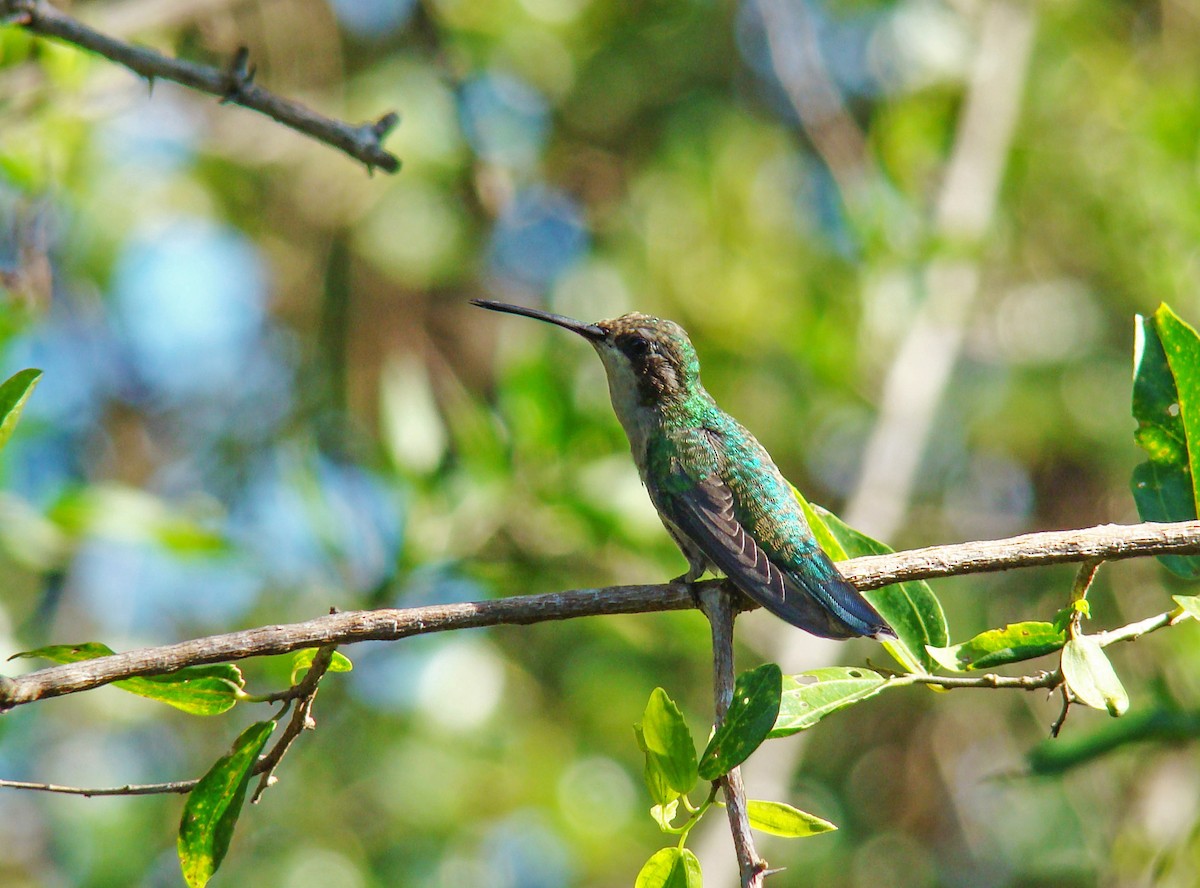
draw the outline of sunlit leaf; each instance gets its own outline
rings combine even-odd
[[[1132,413],[1139,424],[1134,437],[1150,459],[1135,468],[1132,477],[1132,491],[1140,516],[1147,521],[1181,521],[1197,519],[1197,479],[1192,467],[1200,450],[1200,336],[1163,303],[1152,317],[1137,316]],[[1200,556],[1159,556],[1165,566],[1180,576],[1193,579],[1200,578]]]
[[[702,888],[702,876],[699,862],[692,851],[685,848],[670,847],[661,849],[650,858],[639,873],[635,882],[635,888]]]
[[[252,724],[238,737],[229,753],[221,757],[188,794],[180,824],[177,846],[182,872],[189,888],[203,888],[219,867],[228,849],[234,828],[239,817],[252,771],[266,742],[276,725],[273,720]]]
[[[1066,642],[1062,655],[1062,672],[1067,686],[1075,699],[1089,707],[1107,711],[1114,717],[1122,715],[1127,709],[1129,704],[1128,695],[1099,644],[1093,638],[1079,637]]]
[[[641,725],[637,723],[633,729],[640,749],[644,755],[643,779],[651,798],[657,807],[665,807],[677,799],[681,794],[672,788],[660,764],[659,756],[651,754],[647,745]]]
[[[856,667],[828,667],[783,677],[781,703],[778,718],[769,736],[773,738],[785,737],[811,727],[827,715],[873,696],[882,690],[885,684],[883,676],[868,669]]]
[[[1194,619],[1200,620],[1200,596],[1188,596],[1174,595],[1173,599],[1186,613]]]
[[[290,676],[290,684],[295,685],[301,677],[311,666],[319,648],[305,648],[294,653],[292,659],[292,668]],[[337,651],[333,651],[327,672],[347,672],[352,671],[353,665],[349,658]]]
[[[754,800],[747,800],[747,812],[751,827],[757,830],[781,837],[806,837],[838,829],[835,825],[825,820],[781,802]]]
[[[681,794],[689,792],[697,782],[697,761],[694,741],[681,711],[662,688],[655,688],[651,694],[644,712],[640,730],[639,740],[646,755],[648,765],[653,761],[654,766],[673,790]]]
[[[884,642],[885,647],[902,666],[910,671],[932,671],[935,663],[926,646],[944,647],[949,641],[945,617],[940,603],[925,581],[908,581],[865,592],[865,596],[897,633],[898,640]],[[820,546],[836,561],[867,555],[886,554],[892,552],[891,548],[848,526],[836,516],[821,507],[810,505],[797,490],[796,494]]]
[[[42,374],[42,370],[26,369],[15,374],[0,385],[0,449],[4,446],[11,437],[26,403]]]
[[[733,698],[722,724],[714,733],[702,755],[699,767],[699,776],[706,780],[714,780],[727,773],[746,759],[769,735],[778,717],[782,688],[782,673],[776,664],[768,663],[738,676],[735,683]]]
[[[930,646],[928,651],[940,665],[949,670],[959,672],[993,668],[1000,665],[1027,660],[1051,653],[1061,648],[1066,640],[1065,629],[1058,629],[1053,623],[1031,621],[1012,624],[982,633],[963,643],[941,648]]]
[[[197,666],[189,666],[166,674],[136,677],[113,682],[112,686],[131,693],[167,704],[190,714],[204,716],[221,714],[234,706],[245,681],[240,669],[235,664],[219,663]],[[16,654],[9,658],[42,658],[61,664],[78,662],[115,654],[112,649],[98,641],[79,644],[53,645]]]

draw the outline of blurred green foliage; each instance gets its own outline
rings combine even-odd
[[[85,4],[75,10],[111,33],[216,65],[247,44],[263,85],[355,122],[396,108],[403,121],[387,144],[405,163],[399,176],[367,175],[349,159],[257,117],[160,82],[153,87],[78,51],[0,26],[0,274],[5,376],[33,364],[46,372],[0,462],[1,650],[12,652],[89,637],[123,649],[356,607],[415,604],[669,578],[685,567],[640,488],[594,356],[556,333],[468,309],[474,295],[537,302],[588,320],[636,309],[675,318],[692,333],[711,393],[760,438],[800,490],[837,511],[853,490],[888,368],[925,294],[923,268],[948,255],[976,260],[981,280],[950,386],[941,399],[905,519],[888,544],[899,547],[1138,518],[1127,480],[1139,461],[1129,409],[1133,316],[1168,301],[1182,318],[1200,318],[1197,17],[1187,3],[1067,2],[1032,7],[1037,33],[997,208],[981,243],[956,244],[932,223],[979,42],[982,5],[915,0],[810,6],[826,62],[875,163],[855,195],[841,194],[772,74],[755,5],[664,0],[632,5],[588,0],[212,3]],[[214,884],[378,886],[602,886],[628,884],[659,844],[630,731],[653,687],[667,687],[692,726],[710,718],[709,634],[699,613],[579,620],[357,648],[354,672],[326,680],[311,732],[287,756],[276,784],[243,819]],[[1039,695],[931,693],[910,687],[837,713],[810,731],[786,801],[838,824],[838,831],[803,842],[762,844],[770,863],[829,886],[1020,885],[1195,884],[1200,867],[1200,770],[1189,730],[1161,730],[1047,781],[1009,780],[1059,711]],[[199,776],[254,713],[199,720],[109,688],[11,712],[0,719],[0,776],[92,786]],[[173,848],[179,798],[78,799],[0,793],[0,884],[104,886],[180,884]],[[971,577],[935,584],[955,639],[1025,620],[1051,620],[1070,594],[1065,568]],[[1133,703],[1189,715],[1200,707],[1200,650],[1187,624],[1109,653]],[[1092,625],[1112,626],[1163,610],[1191,588],[1151,561],[1105,566],[1090,594]],[[291,660],[244,664],[252,687],[286,685]],[[866,641],[819,662],[781,662],[785,674],[878,656]],[[1112,727],[1104,714],[1078,710],[1063,731],[1079,741]],[[740,619],[743,664],[759,662],[764,616]]]

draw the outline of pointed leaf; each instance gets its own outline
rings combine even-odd
[[[652,757],[669,786],[678,793],[688,793],[694,786],[697,779],[697,762],[694,742],[681,711],[662,688],[655,688],[652,692],[643,715],[641,727],[641,741],[648,760]]]
[[[221,757],[200,780],[187,797],[178,834],[177,848],[183,875],[190,888],[203,888],[220,865],[228,849],[234,828],[239,817],[252,771],[266,742],[276,725],[275,721],[264,721],[251,725],[238,737],[229,753]]]
[[[1067,642],[1063,650],[1061,665],[1064,679],[1074,698],[1089,707],[1108,711],[1114,717],[1120,716],[1128,709],[1129,699],[1124,688],[1099,644],[1092,638],[1081,636]]]
[[[635,888],[702,888],[702,876],[699,862],[692,851],[685,848],[670,847],[661,849],[650,858],[639,873],[635,882]]]
[[[769,834],[784,837],[806,837],[838,829],[834,824],[784,803],[758,800],[747,800],[747,812],[751,827]]]
[[[290,682],[294,686],[300,678],[311,666],[319,648],[307,648],[296,652],[293,655]],[[337,651],[333,651],[327,672],[347,672],[352,671],[353,665],[349,658]]]
[[[189,666],[167,674],[136,677],[113,682],[113,687],[172,706],[193,715],[207,716],[221,714],[236,705],[239,693],[245,684],[244,676],[235,664],[219,663],[199,666]],[[61,664],[77,662],[115,654],[112,649],[98,641],[79,644],[53,645],[12,655],[9,659],[24,658],[42,658]]]
[[[768,663],[737,676],[731,704],[720,727],[715,731],[704,752],[699,765],[699,776],[706,780],[715,780],[743,762],[769,735],[778,717],[782,690],[782,674],[777,664]]]
[[[26,369],[15,374],[0,385],[0,449],[4,446],[11,437],[26,403],[42,374],[42,370]]]
[[[1176,595],[1172,597],[1178,605],[1190,616],[1194,619],[1200,620],[1200,596],[1184,596]]]
[[[933,671],[936,666],[926,646],[945,646],[949,641],[946,620],[939,601],[926,581],[909,581],[862,593],[897,633],[899,639],[884,641],[885,648],[907,671]],[[891,548],[848,526],[832,513],[818,506],[811,505],[792,487],[819,544],[836,561],[862,556],[892,553]]]
[[[1132,414],[1139,424],[1134,437],[1150,459],[1134,468],[1131,485],[1140,516],[1147,521],[1171,521],[1194,520],[1197,516],[1197,479],[1191,468],[1200,450],[1200,337],[1163,303],[1151,318],[1137,316]],[[1160,556],[1160,561],[1174,573],[1190,579],[1200,578],[1200,556]]]
[[[938,663],[946,669],[958,672],[993,668],[1000,665],[1027,660],[1051,653],[1061,648],[1066,642],[1066,630],[1057,628],[1053,623],[1031,621],[1012,624],[982,633],[965,642],[947,647],[928,647],[929,652]]]
[[[786,737],[811,727],[827,715],[873,696],[884,688],[886,681],[880,674],[864,668],[854,667],[827,667],[784,677],[781,704],[778,718],[768,737],[773,738]]]

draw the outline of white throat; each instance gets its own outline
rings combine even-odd
[[[595,346],[605,368],[613,408],[629,440],[632,452],[640,473],[645,477],[647,445],[650,436],[659,423],[656,411],[640,403],[639,381],[627,358],[615,348],[603,342],[596,342]]]

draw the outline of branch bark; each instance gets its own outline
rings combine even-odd
[[[400,168],[400,160],[382,147],[382,142],[399,121],[398,115],[391,111],[373,122],[354,125],[326,117],[295,101],[281,97],[253,83],[254,69],[245,50],[240,51],[225,71],[207,66],[168,57],[148,48],[129,44],[93,29],[59,10],[44,0],[0,0],[0,24],[11,23],[44,37],[52,37],[98,54],[153,82],[158,77],[220,98],[222,103],[236,104],[261,113],[290,128],[334,147],[366,165],[369,171],[377,167],[393,174]]]
[[[620,586],[403,609],[384,609],[331,614],[300,623],[267,626],[51,667],[14,678],[0,676],[0,712],[37,700],[83,691],[132,676],[169,673],[185,666],[288,653],[299,649],[377,640],[393,640],[426,633],[500,625],[521,625],[588,616],[683,610],[695,607],[687,585],[671,583],[659,585]],[[844,575],[860,589],[868,590],[903,581],[1097,559],[1114,560],[1165,554],[1200,554],[1200,520],[1168,524],[1106,525],[1080,530],[1034,533],[1003,540],[970,542],[853,559],[839,565]],[[701,593],[719,581],[700,583]]]
[[[714,731],[722,724],[732,701],[735,681],[733,633],[738,604],[734,597],[735,593],[723,584],[706,590],[700,602],[711,626],[713,649],[714,702]],[[765,863],[759,856],[755,847],[749,821],[745,789],[739,768],[733,768],[720,781],[724,792],[725,804],[739,867],[742,888],[763,888]]]

